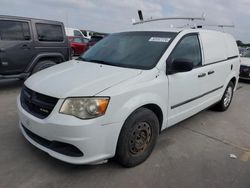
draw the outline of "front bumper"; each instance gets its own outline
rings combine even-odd
[[[106,123],[102,122],[102,117],[97,118],[89,120],[81,120],[72,116],[62,114],[58,113],[62,100],[59,100],[57,104],[54,109],[48,117],[44,119],[39,119],[25,111],[22,107],[20,103],[20,97],[18,97],[17,102],[18,112],[20,120],[19,125],[24,136],[29,142],[38,148],[44,151],[53,157],[66,162],[74,164],[87,164],[98,163],[114,156],[117,142],[122,123]],[[65,143],[73,146],[80,150],[84,154],[81,156],[74,156],[74,157],[60,153],[47,147],[40,143],[29,134],[27,134],[27,130],[36,135],[48,141],[52,142],[56,142]]]

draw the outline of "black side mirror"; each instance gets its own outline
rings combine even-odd
[[[194,68],[193,63],[191,60],[179,58],[180,59],[176,59],[172,62],[171,69],[171,73],[183,72],[187,72],[192,70]]]

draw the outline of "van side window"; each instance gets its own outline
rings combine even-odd
[[[197,35],[190,35],[185,37],[179,42],[179,43],[169,57],[170,63],[174,61],[175,59],[180,58],[187,59],[193,62],[195,68],[202,65],[201,51],[200,48],[199,40]]]
[[[79,31],[75,30],[74,31],[74,36],[82,37],[82,35]]]
[[[0,20],[0,40],[30,40],[31,37],[28,23],[26,22],[17,21],[5,20]]]
[[[64,39],[64,37],[61,25],[45,24],[41,23],[37,23],[36,26],[38,38],[39,41],[54,42],[62,42]]]
[[[82,30],[83,35],[86,37],[87,35],[87,31]]]

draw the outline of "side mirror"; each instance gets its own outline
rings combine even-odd
[[[182,72],[186,72],[190,71],[194,68],[193,63],[193,62],[187,59],[186,59],[178,58],[180,59],[175,59],[172,63],[171,68],[171,72],[173,73]]]

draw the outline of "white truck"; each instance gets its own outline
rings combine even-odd
[[[131,167],[139,164],[146,160],[152,152],[161,131],[213,105],[220,111],[225,111],[229,107],[238,82],[240,62],[239,53],[235,40],[231,35],[218,31],[199,29],[189,29],[158,30],[154,29],[146,30],[136,30],[112,34],[106,37],[77,59],[46,69],[31,76],[25,83],[17,102],[21,130],[26,139],[32,144],[56,158],[69,163],[82,164],[98,163],[115,156],[118,162],[124,166]]]

